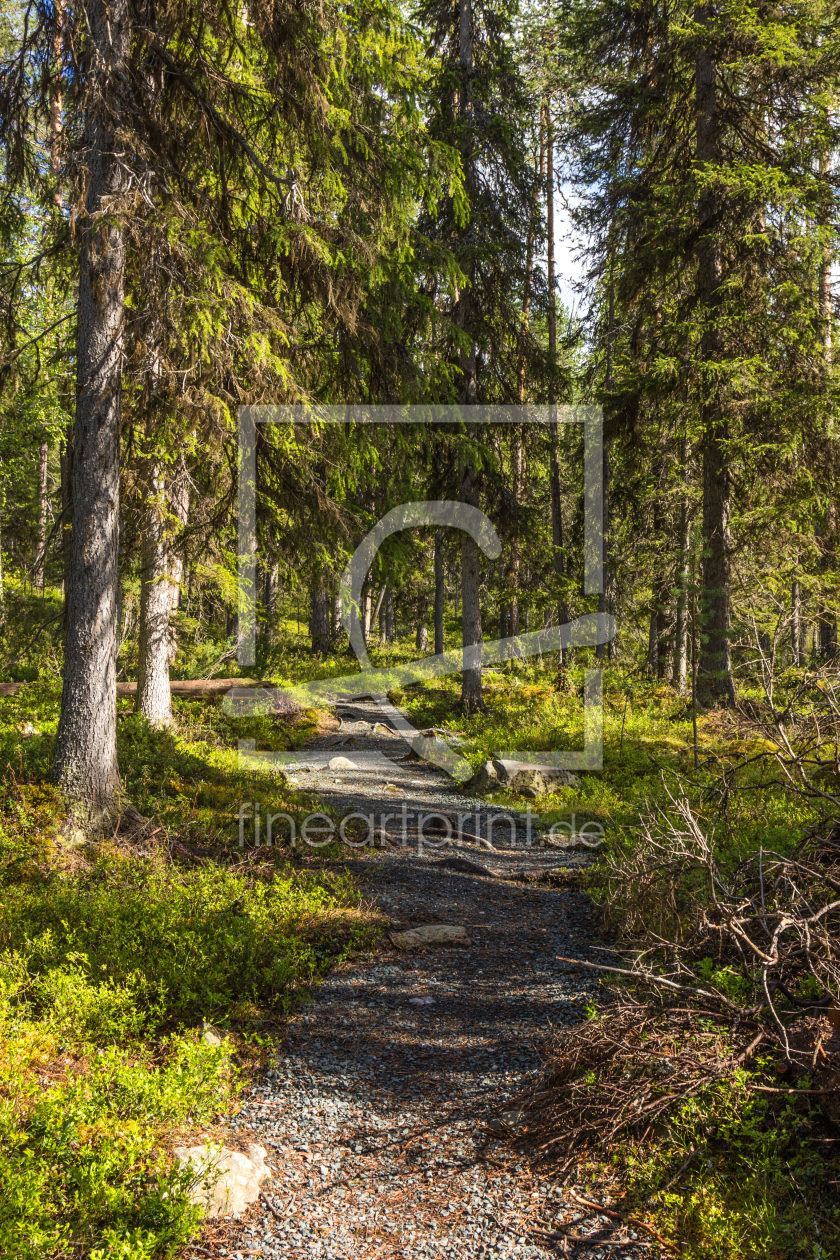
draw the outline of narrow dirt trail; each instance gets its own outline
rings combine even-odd
[[[595,932],[585,901],[574,889],[522,882],[516,875],[559,864],[553,850],[519,845],[490,850],[464,846],[462,852],[497,872],[496,878],[441,865],[442,854],[395,841],[389,846],[351,851],[347,862],[365,895],[400,927],[438,922],[464,926],[471,943],[466,947],[433,948],[408,954],[389,947],[388,937],[374,958],[337,969],[325,979],[313,1003],[290,1023],[282,1054],[265,1082],[250,1096],[235,1126],[241,1139],[265,1144],[275,1175],[249,1218],[229,1231],[225,1247],[197,1254],[339,1260],[410,1257],[472,1258],[635,1255],[651,1254],[629,1234],[617,1232],[608,1217],[584,1211],[546,1175],[535,1172],[498,1139],[507,1102],[538,1069],[544,1039],[583,1018],[586,999],[597,983],[592,973],[557,961],[556,954],[585,957]],[[476,835],[487,836],[488,820],[500,811],[462,796],[441,771],[403,757],[408,746],[388,731],[374,728],[379,710],[361,702],[345,708],[341,732],[314,742],[305,755],[311,770],[295,771],[294,778],[312,788],[341,817],[353,812],[384,814],[408,815],[407,836],[418,813],[451,815],[472,811]],[[327,763],[338,754],[355,766],[331,771]]]

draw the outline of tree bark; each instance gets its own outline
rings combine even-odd
[[[70,542],[72,531],[72,486],[73,464],[73,426],[69,424],[65,428],[60,453],[61,505],[62,516],[61,529],[59,536],[62,558],[62,591],[65,601],[65,637],[66,635],[67,601],[69,586],[70,558]]]
[[[77,307],[77,383],[72,490],[73,515],[66,611],[66,647],[62,703],[54,756],[54,776],[77,819],[95,828],[113,819],[121,789],[116,746],[116,631],[119,517],[119,460],[126,248],[115,206],[124,188],[123,168],[115,153],[119,120],[117,103],[127,80],[130,39],[128,0],[91,0],[87,8],[88,39],[83,52],[82,76],[89,92],[85,131],[89,168],[84,221],[80,227],[79,276]],[[91,220],[109,210],[109,217]]]
[[[791,638],[792,660],[794,667],[803,668],[805,664],[805,649],[801,613],[801,601],[800,584],[798,579],[793,579],[791,586]]]
[[[164,727],[173,723],[169,679],[169,634],[171,603],[166,497],[162,471],[158,465],[153,465],[148,472],[146,510],[141,543],[141,580],[138,652],[138,683],[135,707],[154,727]]]
[[[443,529],[439,527],[435,530],[434,543],[434,576],[435,584],[434,607],[434,653],[439,656],[444,650],[444,623],[445,579],[443,549]]]
[[[610,441],[604,433],[602,439],[602,534],[601,538],[602,560],[602,589],[598,597],[598,610],[600,614],[615,614],[615,593],[616,583],[614,570],[610,563],[609,545],[611,460]],[[613,368],[615,321],[614,250],[614,242],[611,242],[609,268],[608,312],[605,385],[608,391],[613,388]],[[596,647],[596,659],[602,660],[606,657],[613,661],[617,656],[617,642],[614,636],[608,643],[599,643]]]
[[[174,544],[168,539],[168,562],[170,609],[168,632],[168,658],[170,666],[174,662],[177,652],[177,638],[174,616],[181,605],[181,594],[185,576],[184,544],[183,537],[179,537]],[[169,490],[169,508],[172,527],[177,523],[181,536],[189,520],[190,498],[190,482],[183,459],[178,463],[178,469]]]
[[[731,483],[727,445],[729,434],[724,412],[721,385],[715,373],[724,352],[720,324],[722,265],[720,246],[716,238],[719,197],[714,188],[704,188],[699,203],[698,294],[705,323],[701,341],[703,457],[703,527],[704,557],[703,570],[704,604],[698,685],[712,702],[735,703],[730,641],[731,607],[730,540]],[[720,159],[720,122],[717,106],[716,67],[712,51],[704,46],[698,53],[696,68],[696,151],[699,168],[714,166]],[[700,24],[707,24],[711,13],[705,4],[696,10]]]
[[[675,633],[675,681],[680,695],[684,695],[686,691],[688,667],[688,616],[689,598],[688,587],[689,577],[688,562],[689,540],[689,506],[685,497],[680,506],[678,552],[677,561],[677,591]],[[682,465],[684,472],[686,471],[688,447],[684,441]]]
[[[384,601],[385,617],[385,636],[386,642],[390,644],[394,642],[396,637],[394,596],[393,587],[389,584],[387,587]]]
[[[363,634],[365,645],[368,645],[370,640],[372,619],[372,594],[370,586],[367,582],[363,589],[361,614]]]
[[[415,643],[416,649],[425,653],[428,651],[428,629],[427,624],[428,602],[426,594],[422,594],[418,599],[417,608],[417,621]]]
[[[469,535],[464,534],[462,544],[462,640],[465,649],[483,642],[480,606],[480,552],[477,544]],[[462,684],[461,703],[466,713],[484,710],[481,663],[475,666],[464,667],[462,671]],[[468,463],[463,469],[461,488],[461,502],[477,507],[479,504],[478,481],[474,468]]]
[[[45,577],[45,556],[47,532],[48,508],[48,463],[49,447],[46,442],[42,442],[39,447],[39,512],[36,562],[33,574],[33,586],[43,590]]]
[[[312,649],[315,654],[325,657],[330,654],[330,602],[323,571],[319,568],[313,579],[311,595],[311,629]]]
[[[824,594],[821,598],[819,617],[819,656],[824,663],[834,663],[837,658],[837,616],[829,606]],[[836,566],[836,514],[834,505],[830,504],[826,510],[821,537],[821,553],[820,568],[826,576],[833,572]]]

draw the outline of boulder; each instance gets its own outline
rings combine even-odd
[[[357,768],[356,764],[346,757],[341,756],[337,756],[330,759],[328,764],[330,770],[351,770]]]
[[[265,1164],[266,1148],[252,1143],[245,1154],[226,1147],[214,1148],[208,1145],[175,1148],[174,1154],[180,1163],[195,1173],[195,1184],[190,1194],[191,1201],[204,1209],[209,1217],[237,1215],[245,1211],[248,1205],[259,1197],[261,1184],[271,1176],[271,1169]]]
[[[569,771],[552,767],[535,765],[504,759],[496,759],[484,763],[466,785],[473,793],[481,794],[498,788],[533,799],[554,792],[561,788],[580,788],[580,779]]]
[[[470,945],[464,926],[432,924],[398,932],[392,931],[390,935],[391,942],[398,949],[412,949],[437,944],[449,944]]]

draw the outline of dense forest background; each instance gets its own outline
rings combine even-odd
[[[733,700],[738,678],[762,652],[798,669],[836,660],[836,381],[832,284],[837,205],[836,138],[837,34],[827,4],[662,6],[651,3],[428,5],[412,11],[382,4],[232,10],[177,4],[162,18],[126,3],[124,47],[103,97],[94,57],[98,33],[61,1],[50,5],[6,4],[2,21],[3,262],[2,611],[6,676],[32,677],[36,648],[61,672],[60,592],[68,581],[80,324],[85,318],[84,239],[104,225],[121,252],[109,388],[119,412],[117,675],[141,678],[141,706],[153,722],[169,720],[158,679],[231,660],[236,636],[236,412],[243,403],[600,403],[605,417],[607,608],[618,620],[611,654],[686,691],[694,663],[701,699]],[[263,427],[258,452],[262,668],[271,652],[277,607],[298,609],[318,655],[342,649],[336,578],[369,525],[399,501],[446,497],[482,505],[505,538],[502,560],[481,563],[464,606],[466,641],[582,612],[580,443],[566,427],[506,426],[487,436],[462,428]],[[400,540],[378,560],[366,597],[368,635],[386,640],[412,633],[419,648],[440,649],[442,602],[461,615],[462,568],[480,565],[452,532]],[[557,303],[555,204],[559,188],[574,194],[570,215],[583,251],[576,318]],[[103,128],[120,150],[93,206],[91,154]],[[464,704],[481,704],[480,679],[464,685]]]

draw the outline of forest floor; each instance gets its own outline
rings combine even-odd
[[[374,815],[377,834],[389,829],[395,841],[354,853],[347,865],[363,895],[397,929],[435,923],[464,926],[470,944],[401,953],[384,934],[380,949],[361,963],[343,964],[322,983],[312,1004],[290,1021],[278,1058],[245,1103],[233,1127],[234,1134],[267,1147],[275,1174],[259,1204],[233,1228],[211,1225],[192,1256],[257,1255],[336,1260],[353,1257],[541,1258],[561,1254],[588,1257],[657,1255],[629,1229],[577,1201],[582,1187],[560,1186],[518,1157],[507,1140],[516,1119],[499,1119],[540,1070],[542,1045],[560,1030],[582,1022],[599,980],[556,959],[558,954],[585,957],[598,932],[588,899],[572,887],[525,883],[522,877],[582,864],[584,857],[560,854],[524,828],[525,810],[508,811],[465,796],[444,772],[406,756],[407,744],[385,728],[374,702],[340,706],[341,731],[311,740],[293,777],[305,781],[335,817]],[[486,839],[489,830],[495,851],[469,844],[417,845],[417,815],[469,818],[463,829]],[[489,868],[486,875],[446,867],[447,856],[460,853]],[[516,831],[498,819],[513,814],[521,825]],[[329,769],[336,754],[347,760],[345,768]],[[398,836],[404,819],[407,842]]]
[[[716,831],[719,859],[728,872],[761,852],[795,853],[803,837],[833,819],[767,771],[764,742],[743,715],[762,703],[758,688],[740,685],[743,712],[700,711],[696,769],[690,709],[670,686],[612,666],[604,676],[604,768],[529,806],[521,797],[468,798],[440,770],[415,759],[366,702],[297,714],[234,716],[213,700],[177,698],[173,728],[157,732],[118,698],[118,751],[128,801],[150,822],[144,853],[113,839],[68,852],[62,840],[63,806],[49,776],[62,689],[54,657],[0,704],[0,1252],[17,1260],[269,1256],[620,1255],[680,1250],[687,1260],[836,1260],[840,1255],[837,1137],[803,1079],[794,1101],[778,1089],[772,1057],[688,1103],[657,1131],[588,1146],[571,1166],[549,1130],[505,1114],[535,1083],[550,1102],[563,1051],[609,1029],[625,990],[557,957],[604,960],[600,925],[614,910],[614,871],[637,856],[647,819],[668,811],[680,789],[690,794],[696,819]],[[418,730],[437,728],[475,768],[501,748],[581,748],[583,657],[559,684],[549,661],[485,671],[486,711],[468,718],[460,711],[457,675],[390,695]],[[275,1175],[248,1219],[202,1225],[171,1150],[202,1138],[268,1147]],[[278,684],[348,673],[346,652],[320,662],[291,634],[279,640],[261,675]],[[471,945],[405,953],[393,949],[387,931],[443,920],[464,928]],[[555,825],[603,827],[606,844],[597,860],[540,846],[537,837]],[[688,959],[699,983],[743,1000],[730,972],[701,956]],[[433,821],[465,814],[461,849],[440,848]],[[258,753],[305,751],[283,773],[236,750],[243,739]],[[578,1071],[575,1088],[611,1090],[610,1062]],[[413,641],[373,651],[375,665],[413,659]],[[183,666],[184,676],[206,676],[224,644]],[[277,814],[274,845],[254,847],[258,815],[264,843],[271,813]],[[576,875],[534,880],[546,868],[578,863]],[[374,816],[350,820],[343,844],[328,833],[351,813]],[[204,1020],[228,1033],[220,1045],[206,1044]],[[298,839],[306,816],[317,825],[307,844]],[[625,958],[635,950],[632,932],[617,941]],[[427,814],[424,844],[417,844],[418,814]],[[534,1162],[534,1132],[550,1147]]]

